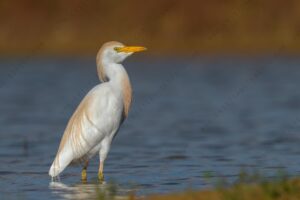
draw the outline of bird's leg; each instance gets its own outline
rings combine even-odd
[[[104,180],[103,170],[104,168],[104,163],[108,153],[110,146],[110,140],[103,140],[101,144],[101,147],[99,153],[99,158],[100,162],[99,165],[98,178],[100,182],[103,182]]]
[[[86,181],[87,179],[87,171],[88,163],[90,162],[86,161],[85,162],[81,173],[81,177],[82,181]]]
[[[103,182],[104,181],[104,177],[103,172],[104,162],[102,161],[100,161],[98,173],[98,178],[100,182]]]

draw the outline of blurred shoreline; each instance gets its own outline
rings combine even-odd
[[[253,177],[252,180],[244,181],[240,181],[236,183],[231,186],[222,185],[212,189],[196,190],[189,190],[181,192],[174,193],[168,194],[161,194],[151,195],[145,198],[147,200],[184,200],[189,199],[206,200],[237,199],[250,200],[254,199],[259,200],[272,200],[299,199],[299,187],[300,185],[299,178],[290,178],[284,177],[269,181],[264,180],[264,181],[254,183],[258,177]],[[129,199],[139,199],[134,196],[129,196]]]
[[[148,54],[159,55],[228,54],[273,54],[277,53],[290,54],[298,54],[300,50],[300,3],[295,1],[243,1],[230,0],[225,2],[213,1],[202,1],[190,0],[186,1],[168,0],[143,2],[135,0],[116,2],[91,0],[87,2],[82,0],[58,0],[43,2],[28,0],[15,0],[11,1],[0,1],[0,55],[94,55],[105,41],[116,40],[131,45],[142,45],[148,47]]]

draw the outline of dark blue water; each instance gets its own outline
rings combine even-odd
[[[140,59],[132,57],[124,63],[130,76],[134,90],[133,106],[129,117],[121,129],[114,142],[105,165],[105,177],[107,183],[114,182],[123,194],[133,190],[140,195],[178,191],[188,188],[202,188],[211,186],[205,179],[205,173],[211,172],[217,177],[224,177],[230,181],[236,180],[241,169],[259,170],[266,177],[274,177],[279,170],[284,170],[292,176],[298,176],[300,163],[300,59],[293,57],[270,57],[255,58],[224,57],[210,58],[148,58]],[[80,184],[80,166],[70,167],[63,172],[60,183],[50,184],[48,170],[56,152],[62,134],[69,117],[88,90],[98,83],[94,58],[43,58],[39,59],[29,57],[20,59],[1,59],[0,64],[0,175],[0,187],[1,199],[84,199],[92,192],[90,188],[101,187],[105,189],[106,185],[98,186],[93,184],[97,176],[98,157],[93,160],[88,171],[88,184]]]

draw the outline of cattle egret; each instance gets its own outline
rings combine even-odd
[[[83,167],[81,175],[82,180],[87,180],[87,170],[89,159],[97,153],[99,153],[99,164],[98,177],[100,181],[104,181],[103,170],[103,166],[111,145],[112,140],[117,133],[121,125],[128,115],[131,104],[132,96],[132,89],[129,77],[121,62],[134,53],[146,50],[146,47],[134,46],[125,46],[121,43],[113,41],[104,44],[100,49],[96,58],[97,70],[99,78],[102,83],[91,89],[81,102],[72,116],[69,121],[63,135],[55,158],[50,168],[49,173],[52,179],[56,177],[71,163],[81,163]]]

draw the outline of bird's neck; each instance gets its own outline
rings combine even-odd
[[[98,67],[98,75],[100,80],[104,82],[108,82],[116,89],[120,91],[123,98],[124,111],[123,113],[124,117],[127,117],[128,115],[131,104],[132,98],[132,89],[129,77],[125,69],[122,64],[103,62],[101,67],[103,69],[99,69],[99,64]]]

